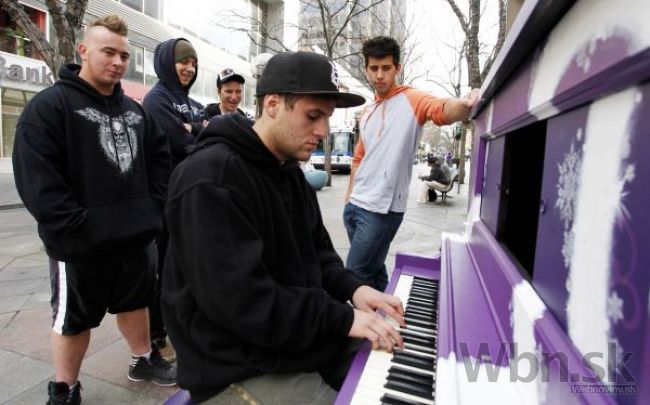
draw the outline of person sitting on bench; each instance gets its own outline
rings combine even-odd
[[[419,179],[423,181],[421,186],[419,202],[435,201],[437,197],[435,190],[441,191],[446,190],[451,180],[451,174],[447,165],[441,165],[440,161],[437,157],[431,156],[428,159],[428,164],[431,168],[430,174],[427,176],[419,176]]]

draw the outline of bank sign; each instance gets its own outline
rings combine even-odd
[[[22,90],[39,91],[54,84],[54,78],[48,66],[42,61],[10,54],[4,52],[0,52],[0,82],[2,87],[13,88]]]

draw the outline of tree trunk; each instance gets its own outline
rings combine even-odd
[[[16,0],[0,0],[0,4],[4,10],[8,13],[10,19],[16,23],[25,33],[41,56],[43,60],[53,72],[54,77],[58,77],[58,66],[56,62],[56,57],[54,49],[47,40],[45,34],[32,22],[21,4]]]
[[[51,43],[47,41],[45,34],[31,20],[20,3],[16,0],[0,0],[0,4],[9,15],[10,19],[16,23],[25,33],[41,56],[43,60],[50,69],[55,79],[58,78],[58,74],[61,64],[75,61],[76,30],[81,28],[84,14],[87,7],[88,0],[67,0],[64,11],[59,0],[45,0],[51,18],[55,33]]]

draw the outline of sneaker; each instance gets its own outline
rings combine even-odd
[[[48,385],[49,400],[45,405],[62,405],[66,404],[75,405],[79,405],[81,402],[80,389],[81,391],[81,384],[79,381],[70,392],[69,385],[64,382],[56,382],[50,381]]]
[[[172,386],[176,385],[176,368],[162,357],[157,348],[154,348],[149,359],[142,357],[132,357],[131,360],[127,377],[132,381],[137,381],[150,380],[156,384],[162,386]]]

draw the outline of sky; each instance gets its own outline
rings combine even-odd
[[[455,62],[457,52],[454,47],[458,48],[462,44],[464,37],[459,21],[446,0],[408,0],[407,7],[407,12],[412,20],[414,28],[415,54],[420,55],[420,59],[408,67],[423,77],[412,82],[415,86],[441,96],[450,95],[438,85],[430,80],[444,81]],[[498,12],[496,0],[483,0],[486,6],[481,20],[480,37],[482,41],[493,46],[496,42],[496,37],[498,29]],[[467,13],[467,0],[456,0],[457,5],[463,12]],[[467,70],[463,60],[463,71]],[[468,82],[465,76],[463,83]]]

